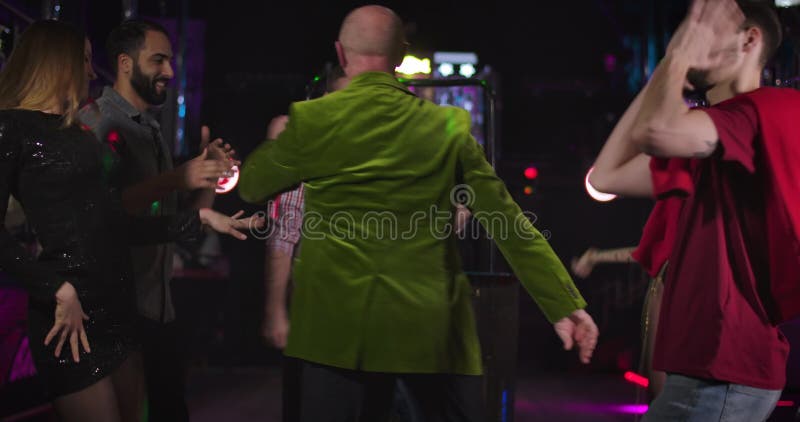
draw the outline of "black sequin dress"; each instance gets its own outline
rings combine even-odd
[[[129,248],[133,244],[158,243],[177,240],[193,240],[200,235],[200,224],[196,211],[172,217],[132,218],[123,212],[119,195],[112,189],[116,156],[87,130],[76,125],[63,129],[61,116],[26,110],[2,110],[0,114],[0,204],[6,204],[11,194],[21,203],[30,225],[43,249],[38,258],[33,258],[15,241],[4,227],[0,228],[0,269],[24,285],[29,293],[28,331],[31,349],[38,372],[51,396],[60,396],[83,389],[113,372],[138,345],[133,328],[136,312]],[[43,340],[54,323],[55,293],[66,280],[76,288],[84,311],[90,318],[84,322],[92,353],[81,352],[79,363],[73,362],[67,341],[59,358],[54,356],[56,340],[46,347]],[[0,221],[4,220],[5,206],[0,208]]]

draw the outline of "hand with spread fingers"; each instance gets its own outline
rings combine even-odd
[[[727,58],[733,38],[745,21],[745,17],[735,0],[694,0],[691,5],[687,16],[676,31],[667,49],[667,54],[680,57],[687,61],[690,68],[697,70],[705,70],[713,68]]]
[[[203,224],[208,226],[219,233],[229,235],[240,240],[246,240],[247,236],[242,231],[262,228],[266,223],[264,218],[255,214],[248,217],[242,218],[244,211],[240,210],[232,216],[228,216],[207,208],[199,210],[200,218]]]
[[[559,338],[562,340],[565,350],[571,350],[576,343],[578,347],[579,358],[582,363],[589,364],[594,351],[599,337],[599,330],[592,318],[586,311],[580,309],[575,311],[570,315],[560,320],[554,324],[554,328]]]
[[[193,159],[188,161],[176,169],[178,176],[177,181],[179,190],[215,189],[217,186],[218,179],[230,173],[233,166],[233,162],[216,159],[208,159],[210,153],[208,148],[202,150],[201,154]]]
[[[44,341],[45,346],[49,346],[53,339],[58,338],[54,352],[55,357],[60,357],[64,345],[67,341],[71,351],[72,359],[76,362],[80,362],[80,347],[82,346],[86,354],[91,352],[87,334],[84,328],[83,321],[90,319],[83,311],[81,304],[74,286],[68,282],[64,282],[55,295],[56,301],[55,318],[54,325],[47,335]]]
[[[210,160],[218,160],[229,161],[236,166],[241,166],[241,161],[235,159],[236,152],[229,143],[224,143],[222,138],[216,138],[212,143],[210,133],[210,128],[204,125],[201,129],[201,138],[200,149],[201,151],[208,148],[209,152],[207,158]]]

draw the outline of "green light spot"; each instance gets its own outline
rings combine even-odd
[[[151,215],[156,216],[156,215],[160,215],[161,205],[160,201],[156,201],[151,204]]]
[[[109,152],[107,152],[103,154],[102,160],[102,164],[104,172],[104,173],[107,177],[111,172],[114,166],[114,159],[113,155]]]
[[[448,114],[448,116],[446,126],[446,132],[448,135],[452,135],[456,133],[458,124],[457,122],[455,110],[451,110]]]

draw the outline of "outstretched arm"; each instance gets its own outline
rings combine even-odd
[[[600,250],[593,248],[588,249],[580,258],[573,258],[572,263],[572,269],[574,274],[581,278],[587,278],[591,273],[595,265],[605,263],[629,263],[633,262],[632,254],[636,249],[636,247],[623,248],[606,250]]]
[[[147,179],[139,183],[126,188],[122,193],[122,200],[125,210],[131,213],[136,213],[149,207],[153,202],[161,200],[175,191],[212,190],[216,188],[218,179],[231,169],[232,164],[222,160],[208,159],[208,150],[204,149],[202,153],[195,158],[172,170]]]
[[[591,317],[583,309],[587,304],[578,291],[563,264],[544,238],[523,213],[519,206],[514,202],[503,183],[497,176],[476,141],[470,136],[465,141],[460,153],[460,160],[464,183],[474,191],[473,204],[468,204],[474,218],[479,221],[495,241],[523,285],[555,328],[566,349],[571,349],[576,342],[579,347],[581,362],[589,363],[597,342],[598,330]],[[499,216],[504,224],[494,224]]]

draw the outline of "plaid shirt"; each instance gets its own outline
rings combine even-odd
[[[282,193],[273,204],[270,211],[270,215],[275,225],[275,229],[266,242],[268,248],[272,250],[278,250],[293,255],[300,240],[303,221],[304,197],[304,188],[302,183],[298,188]]]

